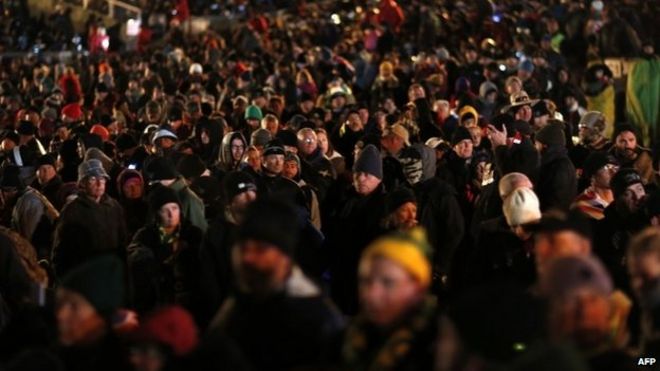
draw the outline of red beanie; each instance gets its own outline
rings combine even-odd
[[[95,134],[99,136],[103,141],[104,142],[108,141],[110,137],[110,134],[108,130],[103,126],[99,124],[98,124],[91,126],[90,132],[91,134]]]
[[[146,341],[150,341],[169,346],[176,356],[183,356],[194,350],[198,343],[198,331],[192,316],[186,310],[179,306],[165,306],[150,315],[137,331],[136,336],[136,340]]]
[[[69,118],[70,118],[75,121],[78,121],[82,119],[83,113],[81,108],[79,104],[75,103],[71,103],[63,107],[61,113]]]

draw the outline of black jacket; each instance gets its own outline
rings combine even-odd
[[[211,326],[211,333],[220,332],[227,334],[236,343],[247,359],[251,361],[255,370],[288,370],[322,363],[330,347],[340,335],[343,324],[339,313],[311,282],[305,277],[298,268],[294,268],[294,272],[282,292],[262,299],[242,294],[238,294],[226,301]]]
[[[377,237],[383,232],[380,225],[385,213],[384,206],[385,194],[381,185],[368,196],[358,195],[352,187],[338,204],[339,206],[326,227],[328,248],[330,259],[332,278],[332,292],[333,298],[343,312],[349,314],[357,313],[357,270],[362,251]]]
[[[131,293],[133,305],[140,314],[146,314],[160,305],[171,304],[180,304],[196,316],[199,312],[198,307],[201,300],[199,293],[200,284],[199,275],[199,250],[202,238],[202,230],[185,221],[180,227],[178,234],[178,245],[175,252],[172,242],[162,241],[158,225],[151,224],[141,229],[137,232],[128,248],[128,261]]]
[[[541,160],[541,165],[538,182],[534,186],[540,202],[541,210],[544,212],[550,209],[556,208],[568,210],[575,198],[577,193],[577,184],[576,171],[571,161],[568,157],[566,148],[557,146],[550,146],[542,153]]]
[[[74,267],[94,256],[99,254],[110,253],[116,254],[125,262],[125,250],[128,240],[124,212],[120,205],[114,199],[104,194],[99,203],[82,194],[66,205],[62,211],[55,232],[52,256],[52,263],[56,274],[60,277]]]

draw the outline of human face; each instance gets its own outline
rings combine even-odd
[[[291,259],[275,246],[266,242],[253,240],[248,240],[240,243],[234,248],[233,253],[234,265],[237,271],[239,279],[242,285],[248,292],[262,295],[270,293],[282,287],[291,269]]]
[[[260,171],[262,164],[262,160],[261,155],[258,150],[250,150],[248,153],[247,158],[247,162],[250,167],[255,171]]]
[[[56,299],[56,306],[55,313],[59,335],[59,340],[62,345],[67,346],[90,344],[102,337],[106,330],[106,326],[105,322],[95,309],[84,297],[77,293],[63,288],[57,290]]]
[[[249,204],[255,200],[257,196],[255,191],[251,190],[248,190],[237,195],[233,198],[230,205],[230,209],[237,221],[241,221],[244,214]]]
[[[383,148],[387,150],[390,154],[395,155],[399,153],[403,149],[404,145],[403,139],[396,135],[391,134],[381,138],[381,144]]]
[[[655,289],[660,281],[660,256],[653,252],[647,252],[628,260],[628,269],[630,276],[631,287],[638,299],[642,299]]]
[[[646,195],[644,187],[641,183],[637,183],[629,186],[626,190],[620,197],[620,203],[623,208],[630,213],[634,213],[639,210]]]
[[[398,264],[389,259],[381,257],[375,257],[362,263],[359,268],[359,294],[362,312],[369,322],[379,327],[388,327],[400,320],[404,315],[421,302],[424,290],[418,282],[405,270]]]
[[[165,137],[159,139],[159,147],[166,150],[171,148],[175,145],[175,141],[173,139]]]
[[[368,195],[372,193],[378,186],[382,181],[373,175],[363,172],[353,173],[353,184],[355,189],[358,194],[363,195]]]
[[[102,197],[105,192],[107,179],[104,177],[95,177],[94,176],[83,179],[82,183],[83,192],[90,197],[98,201]]]
[[[549,262],[557,258],[563,257],[586,256],[591,253],[591,244],[588,239],[572,231],[565,230],[556,232],[542,232],[535,235],[534,242],[534,249],[537,269],[541,274]]]
[[[358,113],[352,113],[347,117],[348,125],[349,129],[355,132],[357,132],[363,129],[363,123]]]
[[[41,165],[37,170],[37,177],[39,184],[44,185],[46,184],[57,175],[55,168],[51,165]]]
[[[610,189],[610,184],[611,178],[615,175],[618,170],[618,166],[613,164],[609,164],[598,170],[593,176],[592,179],[592,183],[595,187],[603,189]]]
[[[306,100],[306,101],[300,103],[300,107],[302,112],[306,114],[310,112],[311,112],[314,107],[314,101],[310,100]]]
[[[270,132],[273,138],[276,136],[279,128],[279,124],[277,120],[271,119],[265,121],[265,123],[264,128]]]
[[[138,346],[132,347],[130,351],[130,361],[135,371],[158,371],[163,370],[165,363],[165,357],[158,348],[158,347],[152,344],[141,344]]]
[[[141,198],[143,194],[143,186],[142,181],[138,178],[131,178],[125,182],[122,186],[122,191],[124,195],[127,199],[135,200]]]
[[[637,144],[636,137],[632,132],[628,131],[624,131],[618,135],[615,142],[615,146],[618,152],[626,158],[630,160],[634,160],[637,156],[636,150]]]
[[[532,118],[533,114],[533,112],[530,106],[528,105],[524,105],[517,110],[514,116],[516,120],[521,120],[529,123]]]
[[[473,149],[473,144],[472,140],[469,139],[465,139],[458,143],[454,146],[454,150],[459,157],[463,159],[468,159],[472,157]]]
[[[299,142],[299,146],[302,153],[306,155],[310,155],[316,151],[318,144],[318,139],[315,133],[311,132],[307,132],[304,136]]]
[[[254,128],[254,129],[259,128],[260,124],[260,120],[256,119],[248,119],[246,120],[249,127]]]
[[[590,289],[582,289],[567,298],[557,300],[551,304],[550,315],[550,330],[556,338],[563,339],[569,338],[577,343],[577,345],[585,349],[592,349],[600,345],[608,338],[611,331],[610,318],[611,320],[611,305],[608,297],[597,293]]]
[[[395,223],[398,229],[403,230],[408,230],[414,227],[418,224],[417,217],[417,205],[413,202],[406,202],[398,208],[395,212]]]
[[[318,145],[321,149],[321,152],[325,155],[327,154],[329,147],[328,139],[326,134],[324,133],[317,133],[317,137]]]
[[[232,140],[231,145],[231,151],[234,162],[239,162],[242,158],[245,150],[245,146],[242,140],[236,138]]]
[[[296,161],[285,161],[284,166],[282,174],[283,176],[289,179],[294,179],[298,174],[299,168],[298,170],[298,165]]]
[[[471,126],[473,127],[469,127],[469,129],[472,139],[473,145],[474,147],[478,147],[481,143],[482,139],[482,129],[476,126]]]
[[[285,156],[280,154],[272,154],[264,157],[263,163],[264,168],[273,174],[277,175],[282,173],[284,166],[284,160]]]
[[[180,224],[180,206],[176,203],[170,202],[160,207],[158,213],[160,224],[163,228],[172,229],[177,228]]]

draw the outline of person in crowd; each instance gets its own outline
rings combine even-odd
[[[605,136],[605,130],[607,125],[605,116],[601,113],[597,111],[590,111],[581,118],[578,127],[578,131],[579,143],[570,150],[570,157],[572,161],[577,169],[583,169],[583,165],[589,155],[594,152],[607,152],[611,149],[612,144]]]
[[[360,312],[352,320],[347,329],[343,346],[341,350],[342,362],[348,369],[375,369],[386,368],[406,370],[430,369],[433,362],[433,353],[432,344],[437,332],[437,301],[427,293],[431,284],[432,268],[428,257],[429,247],[422,228],[414,228],[406,233],[399,232],[379,238],[369,245],[362,255],[359,267],[359,282]]]
[[[148,163],[144,171],[145,177],[149,182],[150,185],[159,184],[171,188],[176,191],[181,203],[181,210],[186,220],[203,231],[207,229],[208,224],[205,217],[203,201],[189,188],[184,179],[176,170],[175,166],[170,159],[163,157],[157,157]]]
[[[234,253],[234,267],[236,271],[238,290],[223,304],[211,325],[211,331],[225,332],[235,342],[257,370],[282,370],[305,366],[311,367],[322,362],[324,355],[343,327],[342,320],[337,310],[325,300],[321,291],[301,270],[293,258],[300,233],[300,225],[293,206],[285,202],[266,199],[259,199],[247,207],[244,220],[238,231]]]
[[[123,264],[116,256],[106,255],[88,260],[66,274],[56,292],[55,316],[58,330],[58,345],[57,354],[66,369],[77,370],[87,369],[110,370],[129,369],[128,352],[121,342],[113,327],[115,315],[120,307],[124,304]]]
[[[611,149],[611,152],[619,162],[622,168],[635,168],[644,181],[644,185],[651,184],[657,184],[657,171],[654,170],[652,160],[651,153],[646,149],[642,147],[638,144],[636,129],[630,125],[620,125],[615,127],[614,133],[612,137],[614,143]]]
[[[149,210],[156,216],[155,220],[137,231],[127,248],[130,283],[131,301],[139,314],[145,314],[162,305],[175,304],[180,305],[195,314],[199,312],[198,308],[202,299],[200,295],[199,260],[202,231],[183,218],[180,201],[176,190],[159,184],[149,192]]]
[[[38,158],[36,166],[37,172],[37,179],[32,184],[32,188],[38,191],[42,194],[54,205],[59,209],[62,205],[57,205],[57,195],[63,183],[61,177],[57,174],[56,163],[56,158],[49,153]]]
[[[535,145],[541,156],[541,163],[536,191],[539,196],[542,211],[546,211],[552,208],[559,208],[567,210],[575,198],[577,191],[577,181],[575,168],[568,156],[565,137],[562,128],[557,124],[550,124],[539,131],[535,137]]]
[[[109,177],[99,160],[92,159],[81,163],[78,169],[78,186],[80,191],[79,196],[65,206],[61,214],[55,229],[51,261],[55,272],[58,277],[63,277],[68,271],[100,254],[109,254],[114,255],[125,261],[128,238],[124,213],[119,203],[105,193],[106,185]]]
[[[584,161],[581,179],[583,183],[589,184],[588,186],[575,200],[572,207],[577,208],[586,215],[595,220],[600,220],[604,218],[604,211],[614,199],[613,193],[610,184],[612,178],[618,170],[618,162],[611,156],[603,152],[593,152]]]
[[[148,206],[144,196],[146,188],[142,174],[138,171],[130,169],[125,169],[119,175],[117,179],[117,187],[118,201],[124,210],[126,217],[126,223],[129,236],[133,236],[137,230],[146,224],[148,213]]]

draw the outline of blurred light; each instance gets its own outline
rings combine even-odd
[[[331,16],[331,20],[334,24],[338,25],[341,24],[341,20],[338,14],[332,14]]]
[[[107,50],[109,47],[109,38],[105,37],[101,42],[101,45],[104,50]]]
[[[126,35],[129,36],[137,36],[139,33],[141,25],[141,21],[138,19],[129,19],[127,22],[126,31]]]
[[[499,70],[503,72],[506,71],[506,66],[504,64],[500,64],[499,66]]]
[[[76,45],[79,45],[81,42],[81,37],[79,35],[75,35],[72,39],[72,43]]]
[[[499,23],[501,20],[501,16],[498,14],[496,14],[492,16],[492,21],[496,23]]]
[[[374,8],[373,11],[374,14],[378,15],[380,12],[380,10],[378,8]]]
[[[219,9],[219,4],[215,3],[213,5],[212,3],[210,7],[211,9],[211,10],[215,11]]]
[[[361,6],[357,6],[355,10],[357,14],[358,13],[359,14],[363,12],[363,8]]]

